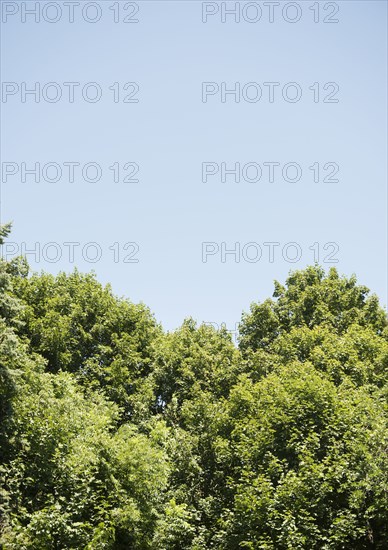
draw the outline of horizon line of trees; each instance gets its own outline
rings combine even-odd
[[[387,427],[388,321],[377,297],[353,277],[340,276],[334,267],[326,273],[318,264],[290,273],[284,284],[275,281],[273,296],[260,303],[252,303],[250,311],[242,315],[237,348],[227,331],[186,319],[178,330],[166,333],[146,306],[115,296],[110,286],[102,286],[91,273],[30,274],[26,260],[20,257],[9,261],[0,260],[0,547],[4,550],[209,550],[337,550],[387,549],[388,539],[388,432]],[[10,225],[0,226],[0,246],[10,233]]]

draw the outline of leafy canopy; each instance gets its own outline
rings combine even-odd
[[[242,548],[257,550],[385,549],[388,538],[387,503],[387,398],[388,342],[387,317],[375,296],[370,296],[367,288],[331,269],[327,274],[317,265],[291,273],[283,286],[276,281],[273,298],[251,305],[251,311],[242,315],[239,348],[235,347],[228,334],[187,319],[178,330],[166,334],[146,306],[115,296],[109,286],[103,287],[92,274],[29,274],[26,261],[19,257],[10,262],[0,260],[0,544],[4,550],[93,550],[106,549],[129,550],[232,550]],[[0,245],[9,234],[10,226],[0,227]]]

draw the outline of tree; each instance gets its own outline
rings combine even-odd
[[[178,330],[165,334],[147,308],[114,296],[110,287],[100,285],[93,274],[29,274],[26,262],[19,257],[10,262],[0,261],[0,482],[0,544],[4,550],[95,550],[106,549],[117,550],[233,550],[243,548],[254,550],[384,550],[388,536],[387,415],[388,327],[386,314],[364,286],[358,285],[355,277],[340,277],[333,268],[327,274],[317,265],[290,274],[284,286],[276,282],[273,298],[253,306],[241,319],[239,349],[234,346],[228,333],[187,319]],[[9,233],[9,226],[0,229],[0,245]]]
[[[355,277],[340,277],[333,267],[326,276],[321,267],[315,266],[291,273],[284,286],[275,281],[274,301],[269,299],[261,304],[252,304],[250,313],[243,315],[240,327],[240,348],[250,371],[260,375],[260,371],[266,373],[280,365],[285,365],[294,361],[311,362],[318,370],[322,370],[338,384],[348,375],[358,385],[369,383],[381,386],[387,383],[388,351],[388,328],[386,312],[380,307],[376,295],[368,296],[369,292],[365,286],[358,285]]]
[[[1,540],[6,549],[37,548],[48,550],[57,549],[102,548],[124,549],[131,547],[150,549],[152,535],[159,513],[169,469],[168,459],[163,446],[167,433],[163,422],[155,422],[148,435],[139,433],[135,426],[127,424],[117,428],[118,407],[94,392],[84,393],[69,373],[38,373],[34,370],[25,373],[25,382],[14,403],[15,421],[9,460],[3,465],[4,488],[7,503],[4,511],[6,519]]]
[[[356,387],[348,380],[337,386],[310,365],[295,364],[284,367],[254,383],[246,376],[234,387],[220,419],[218,429],[224,440],[219,460],[221,472],[231,467],[232,471],[224,480],[231,492],[217,523],[217,548],[315,549],[328,548],[384,548],[388,535],[386,517],[387,502],[386,481],[387,423],[383,404],[365,389]]]
[[[29,340],[31,350],[40,354],[47,359],[47,371],[54,373],[62,371],[72,372],[81,384],[103,389],[107,397],[122,406],[126,415],[131,414],[130,396],[135,392],[136,383],[150,372],[152,342],[162,331],[145,305],[136,305],[126,300],[117,298],[113,295],[110,286],[103,287],[92,274],[84,275],[76,271],[69,275],[62,273],[55,277],[47,274],[36,274],[28,278],[14,277],[14,292],[24,305],[22,336],[26,336]]]
[[[115,339],[110,322],[123,340],[134,334],[128,365],[148,350],[145,339],[158,329],[146,309],[116,300],[108,289],[104,289],[91,277],[59,277],[62,287],[51,277],[43,275],[27,279],[26,264],[19,258],[11,262],[0,262],[0,312],[0,374],[1,378],[0,471],[1,490],[0,513],[0,546],[7,549],[53,549],[106,548],[125,549],[133,547],[145,550],[151,548],[154,530],[163,508],[164,491],[170,466],[165,447],[168,431],[163,421],[154,418],[140,431],[134,424],[122,421],[123,413],[117,404],[107,399],[102,390],[114,388],[114,384],[104,386],[97,374],[88,388],[83,371],[86,362],[101,352],[98,337]],[[55,320],[70,328],[56,331]],[[93,339],[87,339],[86,328],[94,330]],[[1,231],[1,238],[9,233],[7,228]]]

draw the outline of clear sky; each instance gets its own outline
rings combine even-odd
[[[289,271],[318,261],[327,268],[335,264],[342,274],[354,274],[387,304],[387,3],[383,1],[297,2],[206,2],[195,1],[83,2],[2,2],[2,189],[1,222],[13,220],[14,228],[6,255],[36,248],[36,254],[27,254],[33,270],[95,270],[101,283],[110,282],[115,293],[147,304],[167,329],[178,327],[187,315],[204,322],[224,323],[231,331],[251,302],[271,296],[274,278],[283,281]],[[27,171],[37,167],[37,176]],[[36,5],[36,13],[26,13]]]

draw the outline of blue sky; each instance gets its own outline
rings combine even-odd
[[[318,3],[307,1],[275,4],[272,24],[264,2],[237,2],[240,23],[233,14],[225,14],[236,2],[162,1],[116,2],[106,1],[74,4],[74,22],[70,24],[67,3],[38,2],[37,16],[25,13],[35,2],[2,2],[2,189],[1,222],[12,220],[14,251],[36,248],[37,254],[27,256],[34,271],[95,270],[101,283],[110,282],[115,293],[146,303],[168,330],[177,327],[186,316],[233,328],[250,303],[271,296],[274,278],[283,281],[289,271],[313,263],[316,253],[325,268],[335,265],[343,274],[354,274],[387,304],[387,72],[386,1]],[[37,164],[40,182],[27,171]],[[220,174],[239,166],[240,180],[232,173]],[[206,89],[218,92],[203,96],[203,82],[209,82]],[[268,181],[270,162],[274,168],[274,181]],[[124,23],[123,18],[138,19],[138,23]],[[26,93],[38,83],[36,95]],[[211,253],[203,257],[203,242]],[[74,181],[69,181],[70,168],[74,168]],[[73,85],[74,103],[68,100]],[[292,101],[296,93],[301,93],[300,101]],[[269,99],[270,82],[275,95]],[[236,94],[220,93],[235,88]]]

